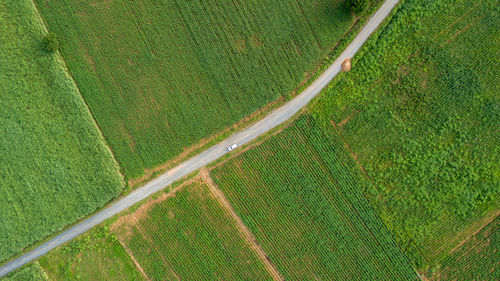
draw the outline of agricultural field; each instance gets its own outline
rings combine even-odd
[[[136,260],[141,271],[148,280],[272,280],[269,273],[237,228],[235,221],[220,204],[203,181],[198,179],[192,182],[183,184],[180,189],[169,194],[164,194],[152,201],[143,205],[132,214],[120,217],[112,226],[112,230],[117,233],[118,238],[130,255]]]
[[[98,130],[73,81],[68,74],[60,57],[56,54],[49,54],[42,50],[41,43],[46,31],[31,1],[27,0],[1,0],[0,6],[0,69],[0,263],[35,242],[71,223],[101,206],[119,194],[124,184],[117,165]]]
[[[500,2],[496,0],[473,1],[469,0],[447,1],[408,0],[403,3],[388,25],[370,40],[353,63],[353,70],[335,80],[310,109],[325,131],[338,133],[360,168],[372,183],[364,193],[378,210],[381,217],[419,268],[424,269],[438,265],[450,252],[481,225],[477,223],[497,213],[500,209],[499,193],[500,189],[500,82],[498,72],[500,68]]]
[[[355,18],[344,6],[344,0],[244,0],[188,1],[180,0],[156,1],[58,0],[35,0],[36,5],[51,31],[57,34],[62,46],[62,52],[83,95],[128,179],[140,177],[145,171],[177,156],[190,146],[227,128],[270,102],[285,98],[307,78],[355,22]]]
[[[108,226],[101,226],[66,244],[59,247],[42,257],[39,262],[42,267],[51,281],[63,280],[110,281],[138,281],[145,280],[140,272],[128,254],[119,242],[117,238],[116,234],[110,232]]]
[[[0,280],[4,281],[47,281],[49,280],[43,269],[38,262],[29,265],[9,275],[9,276]]]
[[[451,254],[443,263],[439,268],[435,268],[435,272],[429,280],[499,280],[500,276],[500,216],[487,225],[458,248],[454,249]]]
[[[212,168],[211,173],[214,180],[231,203],[237,213],[286,280],[362,280],[369,276],[371,280],[417,280],[417,276],[406,257],[394,242],[389,232],[360,192],[370,183],[366,182],[339,140],[334,134],[324,134],[310,115],[303,115],[288,127],[259,144]]]

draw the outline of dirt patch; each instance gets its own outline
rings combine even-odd
[[[79,253],[75,259],[75,260],[72,265],[71,268],[71,273],[74,273],[74,268],[76,264],[77,263],[79,258],[83,255],[83,252]]]
[[[249,38],[250,45],[255,48],[260,47],[262,45],[262,41],[255,35],[251,36]]]
[[[103,4],[106,5],[110,5],[108,4],[113,2],[113,0],[101,0],[99,1],[92,1],[90,4],[93,6],[98,6]]]
[[[78,12],[76,12],[76,14],[79,18],[81,20],[86,19],[88,17],[86,13],[82,11]]]
[[[245,51],[246,47],[246,40],[242,38],[238,39],[237,39],[235,43],[235,47],[237,51],[241,53],[241,52]]]
[[[401,80],[403,78],[410,74],[411,70],[409,66],[407,65],[403,65],[399,67],[397,71],[397,77],[398,77],[394,82],[393,80],[393,84],[398,84]],[[412,57],[413,55],[412,53],[408,59]]]
[[[238,229],[245,239],[249,245],[254,251],[261,260],[270,274],[274,280],[284,280],[283,276],[279,272],[274,264],[270,261],[269,256],[265,253],[263,249],[258,243],[256,239],[249,229],[245,225],[232,206],[229,201],[210,176],[209,170],[206,168],[202,168],[199,174],[200,176],[210,189],[211,193],[216,197],[221,204],[235,221]]]
[[[92,68],[95,74],[97,72],[96,69],[95,65],[95,61],[93,59],[88,53],[87,51],[82,49],[83,56],[84,58],[87,62]]]
[[[125,135],[128,141],[128,144],[131,150],[135,153],[137,152],[135,150],[136,142],[129,130],[122,124],[119,125],[122,135]]]

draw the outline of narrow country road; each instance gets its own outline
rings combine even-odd
[[[353,57],[368,38],[392,10],[399,0],[386,0],[342,54],[333,62],[325,72],[298,96],[274,111],[258,122],[184,162],[156,178],[100,211],[29,252],[7,263],[0,268],[0,278],[27,263],[38,258],[54,248],[74,238],[100,223],[140,201],[163,189],[170,184],[212,162],[227,153],[226,148],[232,144],[243,145],[281,124],[293,116],[321,91],[341,70],[341,63],[347,58]]]

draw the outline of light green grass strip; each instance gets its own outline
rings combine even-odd
[[[25,0],[0,0],[0,208],[0,262],[26,247],[81,217],[87,215],[119,194],[123,187],[123,181],[113,157],[83,101],[74,82],[69,76],[60,55],[45,53],[41,47],[41,40],[47,32],[31,1]]]

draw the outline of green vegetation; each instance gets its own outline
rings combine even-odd
[[[98,281],[102,280],[111,281],[122,281],[145,280],[127,253],[117,239],[116,235],[109,232],[108,226],[104,226],[96,229],[70,242],[66,245],[57,248],[41,258],[40,263],[51,280],[83,280],[90,281],[94,280]]]
[[[40,45],[43,36],[47,33],[30,0],[1,0],[0,6],[0,69],[0,261],[3,261],[26,247],[103,205],[119,193],[123,184],[117,165],[114,161],[87,109],[74,83],[66,72],[60,57],[56,55],[47,55]]]
[[[53,33],[51,32],[45,36],[42,41],[42,46],[45,51],[49,53],[52,53],[58,50],[59,48],[59,42],[56,35]]]
[[[128,178],[140,177],[145,169],[154,167],[178,155],[187,147],[226,128],[270,102],[289,95],[315,68],[355,21],[344,6],[344,0],[240,0],[194,1],[174,0],[164,1],[160,4],[151,0],[138,1],[70,0],[51,1],[35,0],[37,7],[50,28],[61,40],[61,50],[83,94],[124,172]]]
[[[47,276],[38,262],[29,265],[13,273],[6,278],[2,279],[2,281],[47,281],[49,280]]]
[[[435,267],[435,271],[430,280],[498,280],[500,277],[500,218],[498,217],[492,222],[486,226],[477,234],[472,237],[444,261],[440,268]]]
[[[346,0],[346,5],[353,11],[358,13],[362,11],[368,6],[369,2],[369,0]]]
[[[370,280],[417,280],[417,276],[411,267],[409,262],[394,242],[388,231],[360,192],[367,184],[337,137],[331,134],[323,134],[312,118],[303,115],[289,127],[254,147],[218,166],[212,170],[212,175],[239,215],[286,280],[362,280],[369,276]]]
[[[150,280],[271,280],[270,276],[237,229],[234,220],[211,193],[206,184],[200,181],[196,181],[185,186],[173,196],[162,196],[151,203],[142,206],[132,214],[121,218],[113,227],[117,231],[118,237],[138,262]]]
[[[378,208],[381,217],[397,237],[401,246],[411,253],[419,267],[424,268],[438,263],[470,233],[468,226],[475,221],[499,209],[500,173],[500,114],[500,83],[498,73],[500,66],[499,46],[500,40],[499,0],[469,1],[408,0],[403,3],[389,24],[368,42],[361,55],[355,58],[351,72],[344,74],[333,82],[314,106],[312,110],[326,131],[337,131],[365,171],[372,184],[364,192]]]

